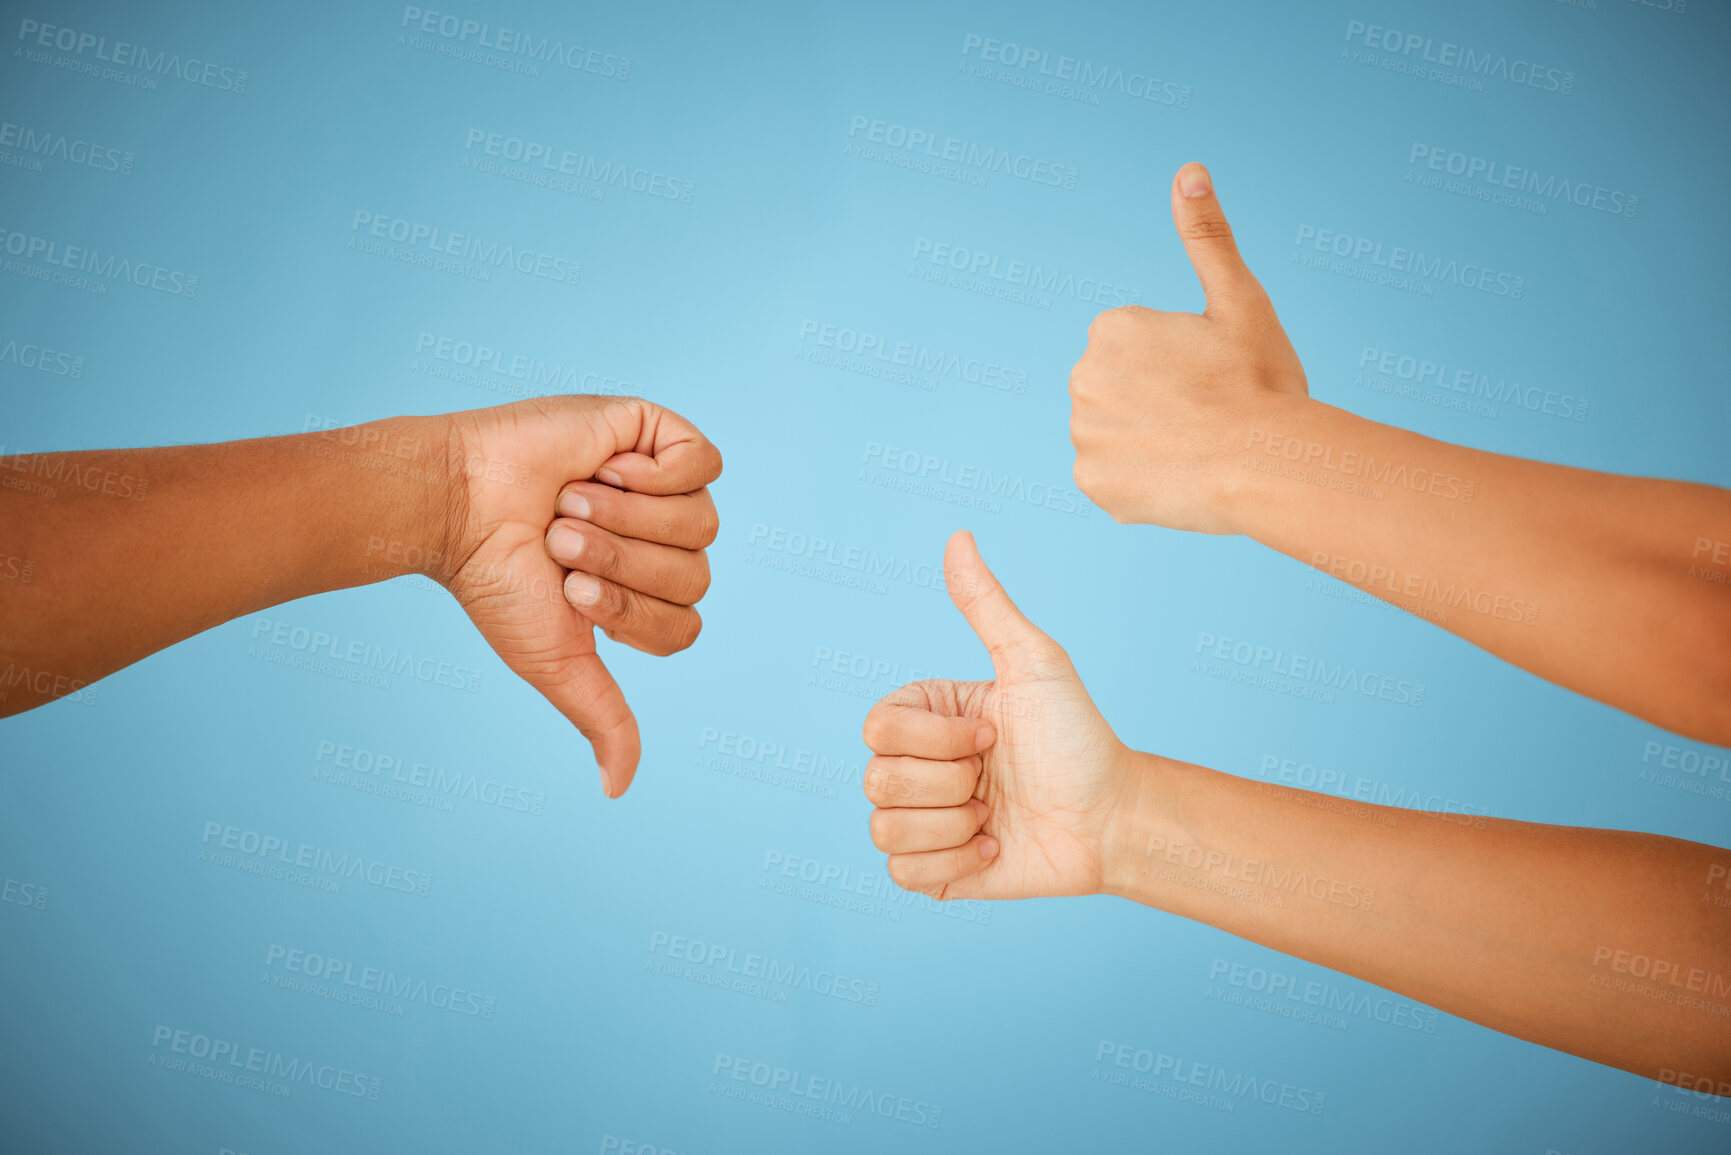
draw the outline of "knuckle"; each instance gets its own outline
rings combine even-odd
[[[698,548],[705,548],[714,543],[718,534],[720,525],[718,512],[711,505],[704,508],[699,514],[697,528],[697,540]]]
[[[690,606],[701,600],[709,590],[712,576],[706,555],[699,551],[691,555],[690,559],[682,559],[679,573],[675,580],[673,601],[683,605]]]
[[[673,628],[671,653],[685,650],[695,643],[701,632],[702,624],[700,616],[693,610],[688,610],[679,614]]]
[[[593,608],[615,629],[630,633],[639,622],[641,613],[637,600],[629,591],[610,581],[601,581],[600,586],[600,596]]]
[[[1098,313],[1089,325],[1088,334],[1090,341],[1108,336],[1121,326],[1123,319],[1122,311],[1118,308],[1113,308]]]
[[[1220,239],[1231,240],[1233,235],[1229,224],[1223,215],[1209,214],[1191,219],[1186,225],[1184,231],[1186,238],[1194,240],[1216,240]]]
[[[886,861],[886,872],[892,881],[899,887],[905,890],[914,889],[914,881],[913,874],[904,857],[892,854]]]
[[[862,726],[862,738],[866,746],[876,751],[884,742],[884,719],[880,707],[874,706],[867,716]]]
[[[881,850],[887,850],[892,833],[892,822],[891,817],[887,811],[880,809],[873,811],[869,819],[869,830],[872,843]]]
[[[582,568],[594,574],[611,576],[619,573],[622,561],[622,550],[619,542],[605,534],[592,531],[582,533],[585,540],[581,558]]]
[[[1095,484],[1097,480],[1094,466],[1090,458],[1083,454],[1078,453],[1072,472],[1073,479],[1080,491],[1092,498],[1095,492]]]

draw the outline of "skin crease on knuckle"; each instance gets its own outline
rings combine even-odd
[[[693,551],[693,565],[682,567],[680,577],[677,582],[676,596],[672,600],[681,605],[691,606],[702,600],[709,590],[712,577],[706,555],[701,551]]]
[[[871,841],[881,851],[888,851],[891,834],[891,819],[887,810],[877,809],[872,812],[869,821],[869,830]]]

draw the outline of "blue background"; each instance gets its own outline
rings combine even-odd
[[[645,758],[630,794],[607,804],[582,738],[496,659],[450,597],[418,577],[311,598],[216,628],[0,729],[0,875],[46,897],[0,908],[0,1135],[7,1150],[471,1152],[1008,1150],[1544,1152],[1721,1151],[1731,1147],[1731,1109],[1409,1005],[1346,978],[1170,916],[1109,898],[934,908],[882,885],[858,780],[868,702],[910,677],[989,677],[984,653],[939,588],[894,578],[856,588],[854,571],[767,548],[781,532],[935,566],[947,533],[966,526],[1028,615],[1067,647],[1103,712],[1129,744],[1255,777],[1285,759],[1502,816],[1731,841],[1731,784],[1703,774],[1662,783],[1650,743],[1704,749],[1528,675],[1247,541],[1118,526],[1074,493],[1065,383],[1099,303],[1056,292],[1028,304],[925,279],[920,238],[1128,287],[1154,308],[1200,309],[1202,297],[1169,221],[1168,182],[1180,163],[1202,159],[1323,400],[1452,441],[1574,465],[1727,484],[1727,15],[1719,6],[1508,4],[1232,4],[802,7],[471,5],[454,13],[630,59],[625,77],[543,63],[536,76],[462,58],[390,4],[8,6],[0,120],[133,154],[128,173],[6,150],[1,227],[198,275],[192,298],[111,282],[104,293],[0,275],[0,338],[82,357],[77,377],[0,361],[3,452],[220,440],[495,404],[537,388],[425,355],[423,334],[505,350],[671,406],[698,422],[727,456],[703,638],[668,661],[601,643],[642,722]],[[1203,633],[1305,652],[1424,685],[1422,709],[1359,697],[1319,703],[1245,687],[1192,669]],[[361,210],[581,261],[575,287],[497,269],[485,283],[351,248]],[[992,173],[982,186],[857,155],[856,115],[1074,166],[1073,189]],[[1422,185],[1415,144],[1475,155],[1639,197],[1633,217],[1547,200],[1541,213]],[[212,821],[431,875],[426,896],[346,880],[331,894],[213,860]],[[1306,225],[1519,275],[1521,299],[1440,282],[1424,295],[1307,266]],[[1103,1041],[1324,1094],[1321,1115],[1241,1098],[1224,1109],[1098,1079]],[[24,54],[26,19],[244,70],[244,91],[157,76],[154,91]],[[600,198],[474,168],[471,129],[531,140],[690,183],[690,203],[590,181]],[[376,1100],[298,1083],[284,1096],[165,1066],[164,1027],[378,1079]],[[1474,89],[1355,58],[1354,20],[1569,73],[1568,93],[1487,78]],[[291,666],[274,622],[480,669],[476,694],[398,676],[374,687]],[[937,1127],[855,1111],[842,1123],[728,1097],[718,1055],[865,1088]],[[1583,421],[1503,404],[1451,409],[1446,392],[1360,367],[1369,346],[1589,401]],[[321,742],[431,765],[544,797],[538,814],[460,797],[391,797],[388,771],[333,785]],[[290,984],[289,949],[477,993],[491,1018],[404,996],[374,1008]],[[826,324],[1005,367],[1022,393],[931,372],[913,384],[861,372],[818,339]],[[1030,87],[1040,68],[984,63],[973,35],[1157,79],[1159,99]],[[885,446],[1016,479],[1033,500],[885,487]],[[1243,1004],[1232,964],[1326,985],[1349,1008],[1320,1023]],[[853,981],[734,991],[725,961],[666,965],[675,936]]]

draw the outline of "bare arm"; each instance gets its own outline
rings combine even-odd
[[[1063,649],[1023,617],[986,568],[966,535],[955,536],[944,561],[953,598],[992,656],[993,682],[924,681],[904,687],[879,702],[865,722],[872,835],[897,883],[941,898],[996,899],[1110,893],[1180,915],[1386,987],[1499,1031],[1659,1080],[1731,1091],[1731,850],[1650,834],[1578,828],[1371,805],[1249,780],[1125,748],[1098,712]]]
[[[1690,737],[1731,745],[1731,587],[1709,580],[1731,566],[1731,492],[1703,485],[1600,473],[1463,448],[1380,424],[1307,398],[1271,399],[1247,431],[1231,506],[1239,511],[1244,532],[1272,548],[1408,610],[1541,677]]]
[[[1173,214],[1208,298],[1203,315],[1125,308],[1100,314],[1071,379],[1077,484],[1118,520],[1248,536],[1429,620],[1535,674],[1690,737],[1731,746],[1731,503],[1731,492],[1706,485],[1604,474],[1459,447],[1371,421],[1309,398],[1306,376],[1264,290],[1242,261],[1204,170],[1194,164],[1182,169],[1172,191]]]
[[[5,476],[33,484],[0,488],[0,532],[12,550],[32,563],[32,581],[12,585],[0,601],[0,660],[46,675],[8,685],[0,713],[14,714],[81,687],[187,637],[249,612],[312,594],[424,571],[449,549],[440,536],[460,498],[445,468],[445,437],[440,419],[398,418],[349,429],[217,444],[22,456],[5,459]],[[410,548],[387,551],[374,542],[405,542]]]
[[[1731,1094],[1731,890],[1725,887],[1731,852],[1703,844],[1643,833],[1567,827],[1345,802],[1329,796],[1253,781],[1150,755],[1135,755],[1108,863],[1105,890],[1361,978],[1504,1033],[1666,1082],[1690,1082],[1703,1075]]]
[[[177,641],[245,613],[315,593],[421,572],[449,588],[505,663],[544,695],[591,740],[607,794],[622,794],[635,770],[640,748],[635,718],[596,652],[593,629],[652,654],[668,654],[691,645],[702,625],[694,605],[708,589],[707,547],[718,525],[706,485],[720,474],[720,454],[693,426],[671,411],[639,400],[566,395],[435,417],[395,418],[353,427],[213,445],[19,456],[0,460],[0,540],[29,567],[31,581],[11,581],[0,593],[0,713],[11,714],[64,695]]]

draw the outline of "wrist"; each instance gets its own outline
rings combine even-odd
[[[460,461],[450,454],[450,423],[442,416],[388,418],[355,426],[311,432],[309,452],[331,464],[325,481],[312,500],[323,502],[332,535],[349,543],[341,552],[353,559],[351,572],[342,576],[342,585],[368,584],[410,574],[424,574],[437,580],[449,568],[455,524],[466,505]]]
[[[1173,808],[1170,803],[1174,763],[1156,755],[1126,749],[1127,761],[1116,801],[1102,836],[1100,893],[1146,901],[1148,850],[1151,841],[1165,837]]]
[[[1305,394],[1259,389],[1239,414],[1223,445],[1223,456],[1218,462],[1217,489],[1222,519],[1232,527],[1232,532],[1257,537],[1257,528],[1267,520],[1269,509],[1278,503],[1282,486],[1292,484],[1286,474],[1303,464],[1303,441],[1299,432],[1310,425],[1319,409],[1328,408]],[[1299,457],[1296,461],[1287,459],[1296,446]]]

